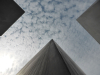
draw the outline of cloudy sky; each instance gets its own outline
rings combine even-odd
[[[54,39],[59,45],[75,62],[86,74],[87,75],[100,75],[100,46],[88,32],[76,21],[77,18],[93,4],[96,0],[15,0],[15,1],[25,12],[0,38],[0,75],[16,75],[20,70],[36,53],[41,50],[41,48],[45,46],[51,39]]]

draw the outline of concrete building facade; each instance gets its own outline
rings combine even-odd
[[[77,20],[87,31],[100,45],[100,0],[98,0],[91,6],[89,6],[91,7],[87,9]]]
[[[85,74],[74,62],[60,47],[54,40],[51,40],[51,41],[47,43],[47,45],[42,48],[27,64],[16,74],[18,75],[85,75]]]

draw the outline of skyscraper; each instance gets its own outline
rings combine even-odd
[[[17,19],[22,16],[23,13],[24,15],[24,10],[17,4],[16,3],[14,0],[0,0],[0,36],[4,34],[2,33],[5,33],[6,29],[7,31],[9,27],[15,22],[16,22]]]
[[[100,0],[98,0],[91,6],[90,7],[90,8],[83,13],[77,20],[90,34],[100,45]]]
[[[84,71],[83,73],[82,70],[73,62],[75,61],[72,61],[70,57],[62,50],[54,40],[52,40],[44,47],[30,60],[17,74],[18,75],[85,75]]]

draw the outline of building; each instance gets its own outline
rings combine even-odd
[[[3,33],[7,32],[5,31],[8,30],[8,27],[9,29],[11,25],[15,22],[16,22],[17,19],[23,14],[24,14],[24,10],[23,10],[18,6],[20,5],[15,4],[17,3],[12,0],[0,0],[0,36],[4,34]]]
[[[98,0],[91,6],[89,7],[91,8],[87,8],[89,9],[85,11],[77,20],[88,32],[100,45],[100,0]]]
[[[43,47],[30,61],[15,75],[85,75],[85,74],[74,62],[60,47],[53,39],[51,41],[46,44],[47,45]]]

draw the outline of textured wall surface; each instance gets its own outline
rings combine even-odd
[[[96,0],[15,0],[15,2],[26,12],[6,31],[0,38],[0,75],[16,75],[25,64],[39,51],[47,44],[47,42],[51,40],[52,39],[54,39],[57,44],[62,47],[62,48],[72,59],[86,74],[87,75],[100,75],[100,45],[94,39],[76,20],[79,16],[85,12]],[[10,65],[9,66],[7,65],[9,62]],[[3,63],[3,67],[2,65]],[[2,70],[1,68],[2,66]]]

